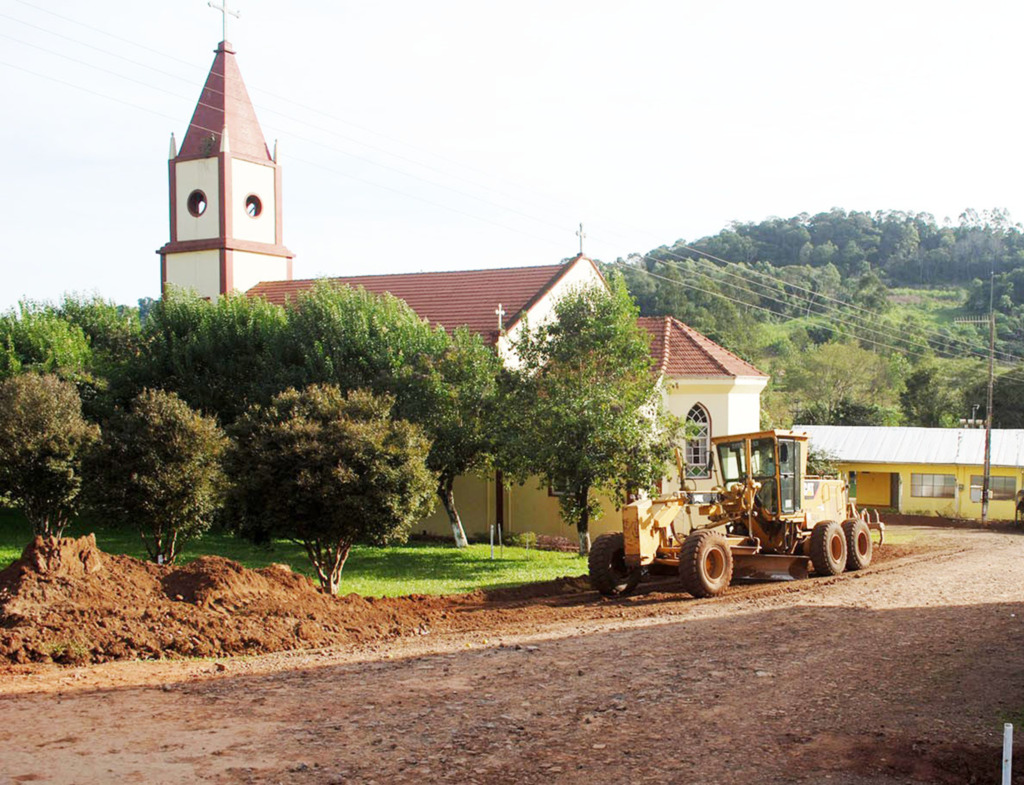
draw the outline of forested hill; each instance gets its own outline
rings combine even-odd
[[[1010,399],[1024,400],[1024,366],[1008,373],[1024,356],[1024,226],[1012,222],[1006,210],[965,210],[957,219],[938,222],[930,214],[894,211],[850,212],[838,208],[824,213],[733,224],[714,235],[689,242],[683,240],[608,265],[623,273],[643,315],[674,315],[772,374],[772,388],[766,397],[766,424],[785,425],[794,418],[810,423],[952,425],[974,413],[988,352],[987,326],[962,322],[988,316],[990,273],[994,272],[997,321],[997,361],[1006,381],[997,385],[995,420],[1004,427],[1024,427],[1024,410]]]
[[[940,225],[931,214],[894,211],[862,212],[837,209],[811,216],[805,213],[788,219],[772,218],[756,223],[735,223],[717,234],[689,244],[692,248],[728,261],[750,263],[761,261],[780,267],[806,264],[817,269],[833,264],[843,278],[856,277],[871,268],[891,286],[967,285],[975,278],[987,278],[992,267],[998,273],[1012,270],[1024,264],[1024,226],[1012,223],[1006,210],[966,211],[954,222],[947,218]]]

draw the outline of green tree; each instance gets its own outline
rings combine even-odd
[[[783,381],[796,421],[802,424],[891,425],[898,424],[899,412],[895,405],[903,384],[898,366],[882,356],[866,350],[853,343],[830,342],[813,348],[799,355],[786,370]]]
[[[225,482],[220,460],[228,442],[215,420],[193,410],[175,394],[157,390],[145,390],[132,401],[129,409],[116,411],[104,428],[102,443],[88,463],[92,482],[88,495],[91,505],[121,524],[136,528],[151,559],[161,563],[172,563],[186,540],[200,537],[210,526],[222,499]]]
[[[24,301],[19,304],[19,312],[10,311],[0,316],[0,379],[10,377],[26,371],[53,374],[69,379],[79,380],[91,365],[92,353],[88,339],[81,327],[63,318],[51,308],[34,303]]]
[[[900,403],[906,425],[926,427],[956,427],[960,419],[970,417],[972,403],[980,403],[983,410],[986,397],[984,391],[976,401],[968,401],[967,396],[971,389],[970,385],[965,385],[963,380],[984,378],[987,372],[982,361],[974,360],[948,360],[924,359],[907,375],[905,389],[900,395]]]
[[[388,294],[381,295],[324,281],[302,294],[287,307],[289,358],[298,365],[298,384],[336,384],[344,391],[365,388],[381,393],[395,394],[402,389],[416,359],[424,354],[438,356],[446,346],[446,336],[442,328],[432,328],[403,301]]]
[[[313,385],[300,392],[290,389],[273,398],[269,406],[255,406],[233,425],[234,441],[225,463],[230,480],[229,515],[240,533],[258,543],[281,537],[302,545],[316,570],[322,588],[334,595],[338,589],[344,564],[354,543],[382,544],[404,540],[412,523],[429,514],[436,481],[424,463],[431,447],[417,426],[392,416],[393,398],[356,390],[345,396],[336,385]]]
[[[453,333],[440,354],[421,354],[414,366],[412,377],[399,394],[397,410],[399,414],[420,425],[432,443],[427,464],[437,477],[437,494],[449,517],[456,545],[464,548],[468,543],[455,500],[454,483],[456,477],[484,469],[492,450],[493,426],[497,408],[497,382],[502,364],[496,353],[478,335],[460,327]]]
[[[28,373],[0,382],[0,494],[21,509],[37,535],[60,537],[77,509],[82,482],[81,466],[83,455],[98,438],[99,429],[83,419],[80,395],[73,385],[54,376]]]
[[[601,511],[595,494],[602,490],[623,500],[628,490],[649,489],[661,478],[671,457],[679,424],[664,412],[652,369],[648,335],[637,325],[637,311],[619,275],[610,279],[610,291],[597,286],[569,293],[555,305],[555,319],[532,330],[528,324],[513,345],[521,363],[508,374],[501,443],[503,466],[520,479],[533,474],[550,486],[565,490],[559,498],[563,520],[578,529],[581,553],[589,552],[589,521]]]
[[[231,423],[253,403],[266,403],[273,396],[294,382],[293,373],[284,354],[286,319],[284,310],[263,300],[236,296],[222,297],[211,303],[188,293],[171,291],[150,308],[142,335],[142,346],[138,355],[125,364],[116,382],[116,398],[123,406],[143,389],[162,389],[174,392],[192,407],[225,423]]]

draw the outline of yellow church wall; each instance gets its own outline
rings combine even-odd
[[[219,199],[219,174],[217,158],[202,158],[175,163],[175,174],[176,228],[178,241],[185,241],[218,237],[220,233]],[[198,189],[206,195],[206,208],[201,216],[193,216],[188,209],[188,200],[191,193]]]
[[[274,244],[276,239],[276,213],[274,180],[275,174],[274,168],[247,161],[231,158],[232,185],[233,194],[231,207],[233,236],[239,239]],[[246,211],[246,199],[251,195],[257,196],[262,206],[260,214],[251,218]],[[255,280],[250,286],[262,280],[284,279],[286,274],[277,273],[274,278],[263,278]],[[249,287],[238,284],[236,272],[236,288],[244,292]]]
[[[239,251],[232,251],[233,287],[235,291],[244,292],[262,281],[282,280],[287,278],[288,260],[282,257]]]
[[[532,532],[536,534],[565,537],[576,542],[576,529],[562,523],[558,506],[558,497],[548,495],[547,487],[539,487],[537,478],[533,478],[523,485],[506,483],[504,491],[504,534]],[[470,476],[457,477],[454,489],[456,503],[464,529],[470,538],[486,539],[496,518],[496,484],[493,477]],[[591,536],[595,537],[603,533],[621,530],[621,514],[610,499],[600,496],[603,514],[591,523]],[[451,537],[451,526],[444,507],[439,503],[433,513],[412,528],[412,532]]]
[[[220,259],[218,250],[209,250],[168,254],[166,260],[167,283],[184,290],[194,290],[199,296],[214,299],[218,297],[220,289]]]
[[[488,531],[489,521],[493,519],[493,481],[474,475],[467,475],[456,478],[453,490],[456,504],[465,532],[470,536]],[[432,514],[413,527],[412,532],[444,536],[451,536],[451,527],[447,513],[438,498],[437,506]]]
[[[984,476],[983,465],[923,464],[889,464],[841,462],[839,467],[844,477],[849,478],[851,472],[856,472],[856,497],[859,506],[888,506],[890,477],[893,472],[899,476],[899,490],[896,507],[901,514],[932,515],[951,518],[981,519],[980,491],[976,502],[971,498],[971,476]],[[941,475],[954,477],[952,497],[913,496],[913,474]],[[1016,499],[990,500],[989,518],[995,520],[1013,520]],[[1022,488],[1022,470],[1018,467],[992,467],[990,476],[1012,479],[1013,495]]]

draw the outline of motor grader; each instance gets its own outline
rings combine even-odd
[[[589,559],[591,585],[607,597],[630,593],[649,569],[676,568],[684,590],[698,598],[720,595],[735,578],[768,579],[806,579],[812,566],[816,575],[835,575],[869,566],[873,552],[872,529],[884,539],[884,523],[867,511],[857,511],[843,479],[807,476],[807,434],[775,430],[712,438],[717,485],[712,491],[710,503],[698,503],[698,493],[684,490],[655,499],[640,499],[623,507],[623,532],[603,535],[594,542]],[[680,462],[681,485],[686,472]]]

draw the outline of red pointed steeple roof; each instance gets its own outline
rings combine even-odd
[[[230,43],[222,41],[217,48],[215,58],[179,152],[178,158],[195,158],[216,155],[221,148],[222,129],[227,127],[229,148],[232,156],[267,161],[272,160],[247,92]]]

